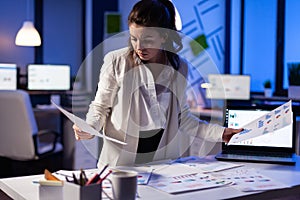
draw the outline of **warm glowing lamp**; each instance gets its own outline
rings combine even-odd
[[[23,25],[16,35],[15,44],[19,46],[40,46],[41,44],[41,38],[37,30],[36,30],[32,21],[28,20],[29,18],[29,14],[30,6],[29,1],[31,0],[27,0],[27,19],[24,23],[23,21]]]
[[[18,31],[15,42],[16,45],[21,46],[40,46],[41,44],[41,40],[40,36],[38,32],[35,28],[32,22],[30,21],[25,21],[23,24],[22,28]]]

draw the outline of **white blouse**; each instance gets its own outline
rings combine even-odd
[[[89,111],[87,115],[87,121],[98,130],[102,129],[105,123],[105,119],[109,114],[111,108],[114,109],[119,108],[123,110],[125,109],[118,106],[127,101],[123,99],[133,97],[131,104],[140,105],[129,108],[125,108],[130,110],[130,118],[138,128],[139,131],[144,131],[165,128],[166,124],[167,112],[171,96],[171,92],[166,89],[170,86],[171,78],[173,75],[173,67],[159,66],[162,70],[155,81],[151,72],[146,65],[140,62],[140,66],[132,68],[119,78],[117,83],[114,79],[118,77],[111,77],[113,68],[105,62],[101,70],[100,80],[98,85],[98,89],[95,100],[91,103]],[[121,91],[118,88],[122,87],[124,80],[127,78],[134,83],[134,89],[126,90],[126,94],[124,96],[118,95],[118,103],[114,104],[113,100],[115,90]],[[121,124],[117,125],[122,120],[125,124],[124,116],[118,115],[111,116],[116,126],[121,127],[123,126]],[[156,85],[162,86],[166,90],[160,91],[156,90]],[[111,97],[102,95],[110,92],[112,93]],[[121,106],[130,107],[127,103]],[[123,48],[123,53],[127,53],[124,50]],[[117,85],[112,85],[113,83]],[[125,133],[126,129],[124,129]]]
[[[185,90],[186,92],[187,63],[183,60],[181,60],[179,71],[174,70],[171,66],[163,66],[162,70],[154,82],[153,75],[147,66],[141,63],[136,67],[132,67],[131,62],[128,58],[128,48],[124,48],[108,53],[104,58],[104,63],[101,69],[97,92],[95,98],[91,103],[86,118],[87,123],[94,127],[98,131],[103,130],[103,133],[127,143],[127,145],[121,145],[105,140],[102,149],[99,161],[97,166],[103,165],[108,163],[112,166],[117,165],[131,165],[134,163],[138,142],[139,132],[145,130],[152,130],[161,128],[165,129],[164,133],[153,160],[176,158],[182,155],[189,147],[191,138],[198,137],[214,142],[221,141],[224,127],[214,124],[210,124],[197,118],[190,113],[187,104]]]

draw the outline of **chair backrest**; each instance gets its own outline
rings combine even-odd
[[[33,138],[32,136],[38,132],[38,130],[31,103],[29,95],[26,91],[20,90],[9,91],[9,90],[0,91],[0,152],[0,156],[9,158],[17,160],[30,160],[35,158],[35,152]]]

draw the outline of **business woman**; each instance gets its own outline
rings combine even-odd
[[[128,23],[130,36],[128,47],[110,52],[104,58],[104,63],[101,68],[100,76],[96,96],[90,105],[86,118],[87,123],[105,135],[124,141],[128,145],[123,145],[105,140],[103,145],[98,163],[98,167],[108,164],[112,166],[123,165],[130,165],[164,159],[173,159],[182,156],[189,149],[189,142],[184,142],[190,138],[197,137],[210,141],[217,142],[223,141],[228,142],[232,135],[242,130],[227,128],[201,121],[190,113],[185,93],[187,84],[188,63],[176,53],[182,49],[181,38],[176,29],[175,22],[175,8],[170,0],[141,0],[134,5],[128,17]],[[73,127],[76,139],[81,140],[94,138],[91,134],[81,131],[74,123]]]

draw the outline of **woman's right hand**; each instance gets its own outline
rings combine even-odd
[[[72,128],[73,128],[75,135],[76,140],[84,140],[91,139],[95,136],[93,135],[92,135],[89,133],[82,131],[79,127],[74,124]]]

